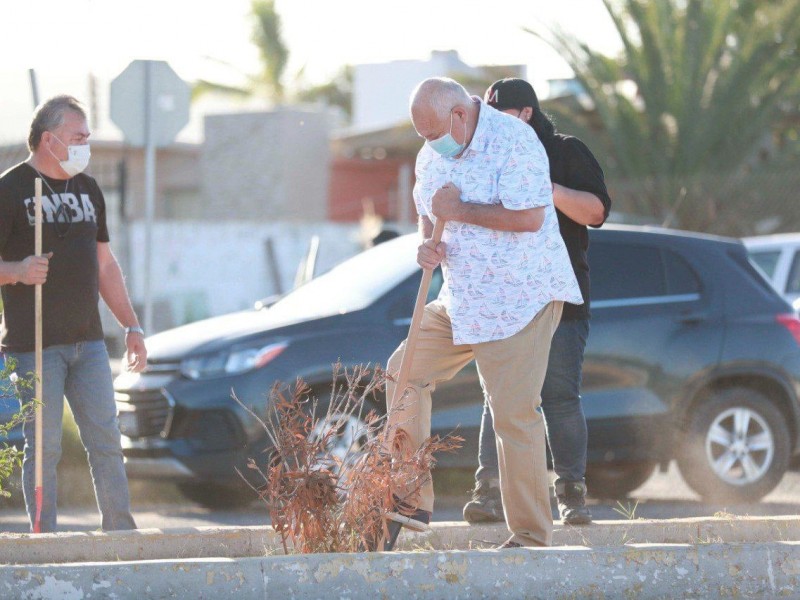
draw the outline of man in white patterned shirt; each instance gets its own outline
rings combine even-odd
[[[411,117],[417,133],[427,141],[417,156],[414,194],[423,242],[418,251],[418,263],[425,269],[442,264],[445,282],[438,299],[426,306],[409,377],[409,386],[398,406],[390,407],[389,428],[405,430],[414,449],[430,435],[431,394],[437,382],[449,379],[474,358],[492,412],[497,439],[502,497],[510,537],[501,547],[550,546],[552,531],[543,419],[537,411],[552,336],[559,322],[564,301],[581,305],[582,297],[560,233],[553,202],[547,155],[535,132],[522,121],[490,108],[450,78],[432,78],[421,82],[411,96]],[[402,489],[394,490],[396,501],[414,505],[414,518],[428,523],[433,507],[433,489],[430,480],[416,495]],[[442,242],[436,246],[431,239],[434,221],[440,218],[446,221]],[[390,373],[398,372],[405,342],[393,353],[387,368]],[[390,522],[387,549],[393,546],[400,528],[398,523]],[[386,397],[392,398],[394,390],[390,383]]]

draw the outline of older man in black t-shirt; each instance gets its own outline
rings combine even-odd
[[[101,296],[126,330],[127,369],[140,372],[147,362],[143,334],[130,302],[119,265],[110,250],[104,197],[94,178],[82,173],[89,161],[89,131],[85,112],[79,102],[70,96],[56,96],[37,108],[30,129],[28,144],[31,153],[28,159],[0,175],[0,279],[4,309],[0,333],[0,347],[16,365],[16,372],[22,379],[35,370],[35,340],[34,285],[42,284],[43,325],[43,460],[43,497],[40,519],[40,532],[55,531],[57,522],[56,493],[56,469],[61,453],[63,399],[66,394],[88,455],[103,530],[136,529],[129,507],[128,486],[124,468],[111,373],[98,311],[98,301]],[[35,426],[31,421],[23,426],[26,441],[23,468],[23,488],[31,525],[36,520],[35,477]],[[42,178],[43,255],[34,257],[34,187],[36,177]],[[19,387],[20,401],[31,400],[30,388]]]
[[[536,131],[548,155],[560,232],[567,248],[581,291],[584,303],[580,305],[565,303],[560,323],[552,339],[547,370],[541,393],[542,399],[541,408],[546,422],[547,436],[556,475],[555,487],[561,520],[566,524],[578,525],[591,523],[591,515],[584,501],[586,491],[585,478],[587,447],[587,428],[579,394],[584,353],[589,331],[589,315],[590,283],[587,257],[588,237],[587,226],[600,227],[608,216],[611,203],[601,167],[586,145],[577,138],[556,133],[554,126],[542,111],[532,86],[522,79],[510,78],[495,82],[486,90],[485,99],[487,104],[526,122]],[[468,522],[503,521],[503,516],[498,481],[497,453],[491,413],[485,404],[479,446],[479,468],[475,475],[477,481],[472,500],[464,508],[464,517]]]

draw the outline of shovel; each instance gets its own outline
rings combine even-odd
[[[421,321],[434,269],[423,269],[423,273],[404,350],[394,392],[390,406],[397,406],[397,402],[401,399],[408,386],[408,378],[419,334]],[[435,244],[440,243],[445,223],[444,219],[437,219],[431,238]]]
[[[34,533],[41,533],[41,516],[43,501],[43,422],[42,407],[43,385],[43,364],[42,293],[42,284],[35,284],[35,391],[36,404],[35,413],[35,502],[36,510],[33,529]],[[42,182],[41,178],[35,178],[35,255],[39,257],[42,253]]]

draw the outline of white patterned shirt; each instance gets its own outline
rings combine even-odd
[[[540,141],[532,128],[520,120],[481,103],[478,124],[470,143],[459,159],[444,158],[425,144],[417,156],[414,198],[418,213],[435,223],[436,219],[431,213],[431,198],[437,190],[450,181],[460,189],[462,202],[501,205],[510,210],[523,210],[544,206],[544,221],[538,232],[505,232],[459,222],[447,222],[442,239],[446,245],[446,256],[443,262],[444,284],[439,296],[451,318],[454,344],[472,344],[509,338],[527,326],[545,305],[556,299],[580,305],[583,301],[560,231],[552,197],[548,158]]]

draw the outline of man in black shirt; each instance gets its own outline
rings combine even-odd
[[[0,175],[0,279],[4,309],[0,333],[0,349],[16,362],[16,372],[23,378],[35,370],[35,341],[34,286],[42,283],[43,345],[43,460],[43,499],[40,520],[41,532],[55,531],[57,520],[56,495],[56,467],[60,459],[63,399],[66,394],[88,455],[103,530],[135,529],[136,525],[130,513],[128,487],[124,469],[110,367],[98,311],[99,296],[103,298],[126,332],[127,369],[139,372],[145,367],[147,357],[141,328],[130,302],[119,265],[109,247],[105,200],[94,178],[82,173],[89,161],[89,131],[85,112],[77,100],[69,96],[57,96],[43,103],[34,113],[28,140],[29,158]],[[27,422],[23,428],[26,441],[23,468],[23,488],[31,525],[36,520],[35,481],[35,423]],[[34,187],[36,177],[42,178],[43,255],[34,257]],[[30,401],[32,392],[19,386],[20,401]]]
[[[587,226],[600,227],[608,216],[611,203],[601,167],[588,148],[577,138],[556,133],[553,125],[542,111],[532,85],[521,79],[510,78],[495,82],[486,91],[485,100],[490,106],[519,118],[533,127],[547,151],[560,230],[579,284],[584,302],[581,306],[565,303],[560,324],[552,340],[546,377],[543,385],[541,406],[546,424],[548,441],[557,477],[555,484],[560,516],[564,524],[591,524],[591,515],[585,504],[585,479],[587,444],[587,428],[579,394],[584,351],[589,331],[589,269],[587,260],[588,238]],[[491,414],[486,402],[484,408],[479,449],[479,466],[473,498],[464,508],[464,517],[468,522],[503,521],[503,515],[499,488],[496,444]]]

